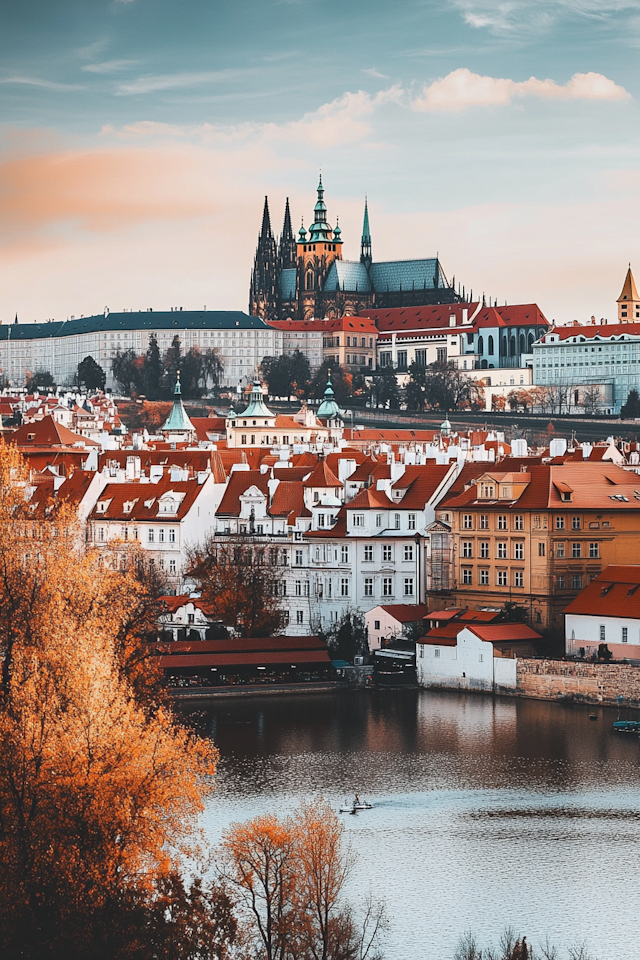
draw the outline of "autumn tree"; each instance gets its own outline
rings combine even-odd
[[[220,856],[220,871],[230,896],[243,922],[246,935],[255,954],[271,960],[375,960],[385,923],[384,909],[367,902],[363,919],[356,920],[353,910],[344,897],[344,886],[355,861],[344,843],[344,827],[330,806],[321,800],[313,803],[303,803],[293,817],[281,819],[273,815],[263,815],[243,824],[233,824],[224,836]]]
[[[113,378],[122,390],[123,394],[129,395],[133,393],[142,393],[144,385],[143,366],[143,358],[139,357],[132,348],[123,351],[117,350],[111,361]]]
[[[192,843],[192,832],[216,767],[216,749],[177,724],[163,705],[139,700],[127,663],[127,648],[149,620],[145,612],[143,580],[86,550],[70,509],[62,502],[33,515],[25,498],[27,472],[15,448],[0,443],[0,644],[3,660],[0,700],[0,933],[3,957],[29,960],[149,957],[147,942],[152,930],[177,946],[172,956],[196,956],[176,953],[179,943],[191,950],[197,931],[180,920],[172,926],[165,910],[161,924],[156,903],[171,882],[177,892],[182,855]],[[205,909],[202,892],[184,887],[180,902],[195,915]],[[218,922],[212,905],[211,923]]]
[[[37,391],[42,392],[51,392],[56,390],[56,384],[54,378],[49,370],[42,368],[37,368],[33,374],[28,373],[26,378],[25,385],[28,393],[32,393]]]
[[[279,633],[285,621],[282,601],[284,586],[277,564],[277,548],[268,547],[248,536],[241,535],[222,542],[208,536],[202,545],[191,549],[189,556],[190,570],[200,589],[203,597],[212,607],[212,618],[236,631],[241,637],[264,637]]]

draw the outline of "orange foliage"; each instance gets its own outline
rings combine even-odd
[[[164,706],[143,709],[129,680],[127,662],[135,646],[136,616],[145,621],[142,581],[131,573],[103,569],[96,555],[84,551],[73,519],[64,505],[45,520],[32,520],[24,500],[25,471],[15,451],[0,443],[0,644],[4,656],[0,718],[0,930],[8,957],[81,956],[109,938],[111,926],[126,902],[140,902],[151,896],[162,878],[170,876],[192,840],[193,825],[216,768],[217,751],[177,724]]]

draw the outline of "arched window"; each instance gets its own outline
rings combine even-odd
[[[314,276],[312,270],[308,270],[306,274],[305,287],[306,290],[313,290],[314,286]]]
[[[482,355],[484,352],[484,346],[483,337],[479,335],[478,340],[478,354]]]
[[[528,336],[528,352],[531,354],[534,341],[534,334],[530,332]]]
[[[520,353],[525,353],[526,351],[526,347],[525,336],[522,332],[519,337],[520,347]]]
[[[494,339],[492,335],[491,334],[488,338],[488,355],[494,356]]]
[[[510,339],[510,355],[511,357],[515,357],[516,353],[516,339],[513,335]]]
[[[502,354],[505,358],[508,355],[507,340],[506,336],[502,338]]]

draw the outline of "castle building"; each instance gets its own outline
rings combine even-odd
[[[266,197],[250,287],[249,313],[268,322],[286,320],[333,319],[377,307],[386,308],[454,303],[462,299],[447,279],[437,258],[382,262],[376,263],[373,259],[368,207],[365,203],[360,259],[356,261],[344,260],[342,256],[342,234],[338,222],[333,228],[328,221],[322,181],[320,176],[312,224],[307,230],[302,224],[296,241],[292,232],[289,202],[287,198],[282,233],[278,242],[272,231],[268,202]]]

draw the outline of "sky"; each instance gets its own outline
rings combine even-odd
[[[319,169],[322,173],[330,224],[339,216],[345,259],[358,259],[364,198],[368,196],[374,260],[439,256],[447,278],[500,303],[538,303],[547,318],[562,323],[616,317],[616,302],[630,261],[640,281],[640,0],[21,0],[0,2],[0,322],[31,322],[126,309],[245,309],[264,196],[268,194],[274,231],[281,231],[285,199],[289,196],[295,229],[311,220]]]

